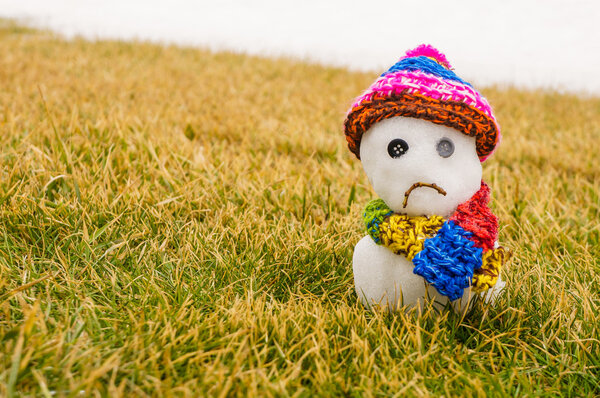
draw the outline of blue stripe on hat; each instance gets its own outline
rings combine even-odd
[[[388,71],[384,72],[381,76],[384,76],[390,73],[401,71],[420,71],[437,76],[441,78],[460,82],[472,87],[472,85],[458,77],[454,72],[444,67],[428,57],[422,56],[418,56],[416,57],[406,58],[399,61],[391,67]]]

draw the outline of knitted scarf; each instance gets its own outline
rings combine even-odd
[[[496,284],[501,267],[509,257],[507,251],[502,247],[495,248],[498,232],[497,217],[489,210],[490,188],[482,181],[481,188],[467,201],[459,205],[448,220],[436,215],[411,217],[404,214],[395,213],[379,198],[368,203],[363,218],[368,233],[376,243],[404,256],[413,262],[414,266],[413,272],[421,276],[441,294],[448,297],[452,301],[462,297],[464,289],[470,286],[474,292],[485,291]]]

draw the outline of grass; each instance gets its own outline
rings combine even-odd
[[[484,164],[484,177],[495,193],[494,207],[502,225],[501,242],[516,252],[504,276],[508,283],[504,296],[493,306],[476,305],[466,317],[370,313],[359,304],[353,289],[351,258],[354,244],[363,236],[359,213],[373,194],[357,160],[346,149],[341,126],[347,106],[376,76],[280,59],[276,60],[141,43],[66,41],[4,22],[0,27],[0,349],[0,396],[223,396],[240,395],[285,396],[335,395],[366,396],[443,395],[447,396],[598,395],[600,367],[600,99],[512,89],[485,89],[505,133],[499,152]]]

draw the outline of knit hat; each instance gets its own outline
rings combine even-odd
[[[467,82],[456,76],[446,56],[430,45],[423,44],[408,52],[399,61],[383,74],[360,96],[355,100],[347,115],[344,126],[349,149],[360,159],[360,144],[362,136],[372,125],[384,119],[399,116],[418,118],[454,128],[467,135],[476,137],[476,151],[482,163],[493,152],[501,137],[500,130],[487,100]]]

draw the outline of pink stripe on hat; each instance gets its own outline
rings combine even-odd
[[[351,110],[365,101],[372,100],[374,96],[383,96],[388,97],[399,94],[406,89],[410,93],[418,93],[429,97],[446,101],[450,101],[463,102],[483,112],[495,121],[491,108],[487,100],[471,87],[461,83],[440,78],[434,75],[418,71],[400,71],[385,75],[379,78],[360,96],[356,99],[351,108]]]

